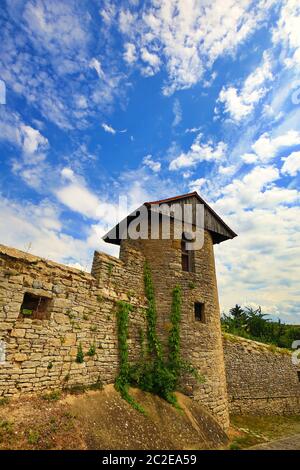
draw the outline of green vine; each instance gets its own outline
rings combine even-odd
[[[157,314],[155,302],[155,296],[153,284],[150,267],[146,261],[144,268],[144,279],[145,291],[146,297],[148,301],[148,307],[146,311],[147,325],[148,354],[154,354],[157,359],[161,359],[162,355],[162,351],[161,346],[158,340],[156,330]]]
[[[180,331],[181,309],[181,291],[180,287],[176,286],[173,290],[172,295],[172,300],[171,315],[170,320],[172,325],[169,334],[168,342],[169,350],[169,364],[170,368],[177,377],[180,371],[181,360],[180,355]]]
[[[121,396],[136,409],[141,412],[144,413],[143,409],[133,398],[129,393],[129,388],[130,382],[129,378],[128,341],[128,336],[129,314],[133,309],[131,305],[120,300],[117,304],[117,322],[118,336],[119,352],[120,362],[119,373],[117,377],[115,382],[115,386],[116,390],[120,392]]]

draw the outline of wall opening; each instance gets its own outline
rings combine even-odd
[[[194,313],[195,319],[196,321],[205,322],[205,314],[204,303],[198,302],[197,301],[194,305]]]
[[[183,232],[181,243],[181,252],[182,266],[182,270],[186,272],[193,272],[195,271],[194,266],[194,251],[192,250],[188,250],[187,247],[187,243],[190,243],[191,240],[188,239],[184,233]]]
[[[24,295],[23,302],[20,309],[20,314],[21,318],[28,318],[35,319],[46,320],[50,318],[50,310],[49,308],[51,299],[47,298],[48,297],[39,296],[26,292]]]
[[[300,383],[300,369],[299,371],[297,371],[298,380]]]

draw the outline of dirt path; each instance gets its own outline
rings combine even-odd
[[[250,448],[249,450],[300,450],[300,434],[296,434],[288,437],[283,438],[262,444],[257,445]]]

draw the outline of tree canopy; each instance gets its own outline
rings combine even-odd
[[[230,309],[228,314],[224,313],[222,314],[221,321],[223,331],[233,334],[265,343],[277,345],[276,346],[290,349],[294,340],[300,340],[300,326],[282,323],[280,319],[273,321],[268,318],[266,314],[262,313],[261,306],[255,309],[252,307],[242,307],[236,304],[233,308]]]

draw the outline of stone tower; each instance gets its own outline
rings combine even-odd
[[[104,236],[106,242],[120,245],[120,258],[128,265],[134,263],[132,248],[141,252],[150,265],[154,284],[158,319],[158,331],[162,344],[166,346],[170,316],[173,289],[177,284],[182,288],[181,345],[182,354],[205,378],[205,382],[201,384],[189,376],[183,378],[183,391],[207,407],[226,430],[229,424],[225,371],[220,323],[220,315],[214,256],[213,245],[237,236],[196,192],[195,192],[168,199],[146,203],[130,215]],[[189,249],[190,234],[179,227],[177,215],[184,212],[189,205],[192,216],[188,231],[202,230],[201,248]],[[139,234],[128,231],[129,225],[133,222],[140,229],[146,220],[146,224]],[[170,226],[170,236],[163,232],[162,224],[168,219]],[[158,216],[153,216],[153,212],[158,212]],[[198,213],[203,216],[197,218]]]

